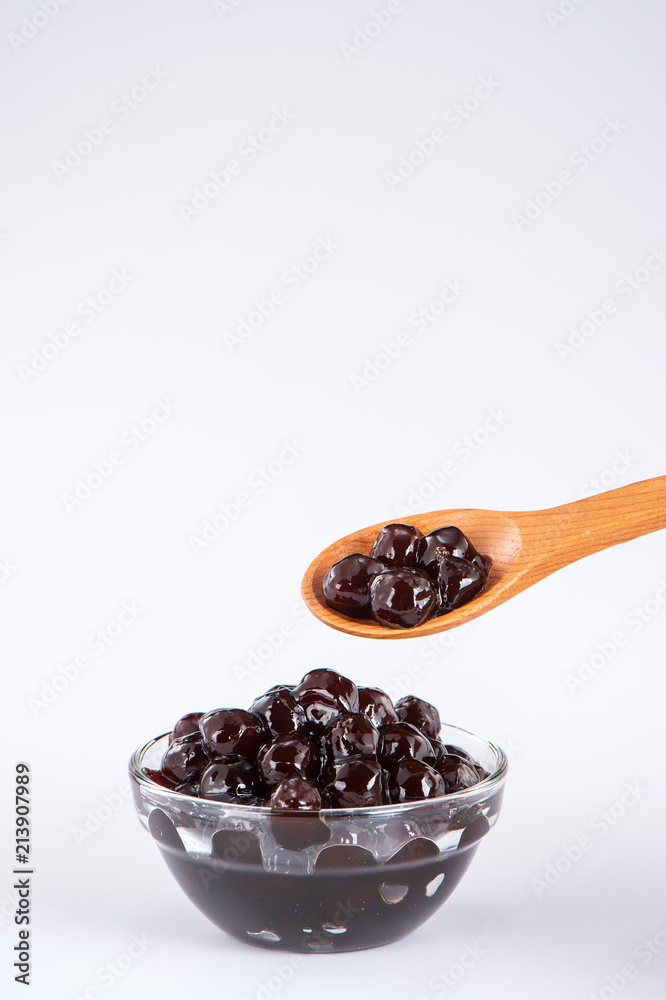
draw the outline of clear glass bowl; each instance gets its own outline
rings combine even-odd
[[[508,763],[504,752],[489,741],[453,726],[443,725],[439,740],[461,747],[483,766],[490,777],[462,792],[413,803],[368,808],[330,809],[314,814],[275,812],[269,808],[222,803],[193,797],[161,787],[144,774],[143,768],[157,769],[168,743],[169,733],[151,741],[134,754],[129,765],[133,794],[140,820],[155,840],[164,860],[184,892],[211,921],[235,938],[269,948],[308,953],[350,951],[386,944],[402,938],[428,919],[452,893],[470,864],[480,841],[498,818]]]

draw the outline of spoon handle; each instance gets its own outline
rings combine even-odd
[[[535,539],[541,548],[549,551],[561,567],[598,551],[666,527],[666,475],[632,484],[571,503],[535,513],[535,527],[542,516],[541,527]]]

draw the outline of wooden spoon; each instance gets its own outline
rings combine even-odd
[[[393,639],[429,636],[466,623],[493,609],[559,569],[595,552],[666,527],[666,475],[630,485],[558,507],[534,511],[503,512],[472,509],[445,510],[413,515],[408,520],[425,534],[439,527],[454,525],[461,529],[480,553],[491,556],[493,563],[486,588],[474,599],[460,608],[410,629],[385,628],[374,621],[347,618],[334,611],[326,604],[322,590],[323,578],[332,564],[355,551],[369,554],[378,531],[391,521],[382,522],[345,536],[322,551],[310,565],[304,576],[301,589],[305,604],[314,615],[332,628],[356,636],[380,639]]]

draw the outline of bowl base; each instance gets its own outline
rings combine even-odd
[[[476,853],[478,842],[441,855],[433,842],[419,837],[384,864],[378,864],[369,851],[356,847],[331,847],[320,853],[314,873],[301,875],[270,873],[259,863],[248,863],[247,855],[239,864],[208,857],[198,858],[179,848],[171,835],[168,845],[163,838],[159,849],[167,865],[187,896],[214,924],[237,939],[263,948],[313,954],[353,951],[389,944],[407,935],[431,917],[456,888]]]

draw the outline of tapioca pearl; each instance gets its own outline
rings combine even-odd
[[[245,710],[233,708],[222,708],[206,713],[201,719],[199,725],[206,749],[211,757],[217,757],[229,755],[237,755],[251,759],[255,757],[260,748],[267,741],[267,734],[263,721],[259,716]]]
[[[399,523],[392,523],[381,529],[372,547],[371,556],[389,566],[415,567],[418,561],[423,541],[423,536],[420,530],[411,525]]]
[[[331,669],[317,669],[307,672],[293,691],[296,698],[303,704],[307,704],[307,700],[314,693],[318,692],[339,704],[340,710],[354,712],[358,711],[358,692],[356,684],[348,678]]]
[[[263,749],[257,758],[260,772],[267,787],[273,788],[284,780],[294,778],[303,778],[313,781],[317,779],[320,769],[320,758],[316,748],[310,740],[297,734],[293,734],[277,738]]]
[[[178,784],[197,778],[210,761],[200,734],[197,733],[174,740],[169,746],[163,755],[160,769],[167,778]]]
[[[393,702],[387,693],[381,689],[366,687],[358,687],[359,711],[363,712],[377,727],[399,721]]]
[[[401,721],[412,725],[425,734],[428,738],[437,740],[440,732],[441,726],[440,714],[436,707],[424,700],[412,695],[407,695],[396,702],[395,709],[398,716]]]
[[[386,568],[385,564],[369,556],[359,553],[354,553],[333,564],[324,577],[322,586],[324,597],[328,605],[335,610],[350,617],[363,618],[370,618],[370,605],[369,590],[372,579]]]
[[[378,752],[378,756],[385,767],[389,768],[393,767],[407,759],[412,759],[422,761],[432,765],[436,760],[436,754],[429,739],[419,730],[415,726],[405,723],[399,722],[380,727],[379,731],[381,737]]]
[[[370,600],[372,616],[380,625],[393,628],[413,628],[427,621],[437,609],[435,584],[425,573],[410,569],[395,568],[375,576],[370,587]]]

